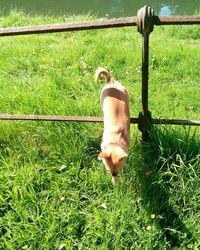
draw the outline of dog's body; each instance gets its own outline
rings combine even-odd
[[[101,146],[102,151],[99,155],[99,157],[103,162],[106,168],[111,174],[113,183],[115,183],[117,175],[124,163],[124,162],[128,155],[128,148],[130,141],[130,123],[129,104],[129,100],[127,92],[123,85],[117,81],[111,78],[111,76],[107,70],[103,68],[99,68],[96,72],[96,81],[98,81],[100,75],[103,74],[106,80],[106,85],[102,88],[101,93],[100,99],[102,108],[104,113],[104,131]]]

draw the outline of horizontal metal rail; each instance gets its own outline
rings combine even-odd
[[[66,122],[67,121],[86,122],[103,122],[103,117],[82,116],[54,116],[36,115],[20,115],[4,114],[0,114],[0,120],[16,120],[35,121],[62,121]],[[131,119],[131,123],[138,123],[139,119],[137,118],[129,118]]]
[[[154,16],[154,24],[157,25],[189,25],[200,24],[200,16],[164,16],[162,17]]]
[[[61,121],[65,122],[69,121],[82,122],[103,122],[103,117],[82,116],[55,116],[35,115],[17,115],[5,114],[1,114],[0,116],[0,120],[15,120],[34,121]],[[186,120],[168,119],[152,119],[152,123],[155,124],[162,124],[181,125],[187,125],[200,126],[200,121],[196,120]],[[130,118],[132,124],[138,124],[139,122],[139,118]]]
[[[33,121],[64,121],[62,122],[70,121],[87,122],[102,122],[104,118],[100,117],[82,116],[55,116],[37,115],[18,115],[4,114],[0,114],[0,120],[16,120]]]
[[[163,124],[167,125],[165,124],[174,125],[183,125],[196,126],[200,126],[200,120],[182,120],[178,119],[180,120],[176,119],[152,119],[152,123],[155,124]]]
[[[128,17],[124,18],[120,18],[103,20],[89,21],[73,23],[53,24],[41,25],[35,26],[31,26],[4,28],[0,29],[0,36],[4,36],[23,35],[33,34],[44,33],[67,32],[71,31],[90,30],[95,29],[110,28],[119,27],[132,26],[136,26],[137,24],[137,17]]]
[[[133,17],[118,18],[112,19],[102,20],[90,21],[74,23],[52,24],[33,26],[14,27],[8,28],[1,28],[0,31],[0,36],[7,36],[24,35],[35,34],[46,33],[65,32],[83,30],[101,29],[106,28],[111,28],[131,26],[136,26],[137,24],[137,17],[135,16]],[[200,24],[200,16],[178,16],[162,17],[154,16],[154,24],[157,25],[186,25]]]

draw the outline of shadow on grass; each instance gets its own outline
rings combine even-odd
[[[189,164],[196,164],[198,160],[200,146],[200,142],[195,139],[195,132],[190,130],[185,130],[182,134],[176,130],[158,129],[159,130],[154,129],[151,133],[149,142],[139,146],[139,166],[137,170],[137,173],[141,187],[141,195],[143,199],[143,205],[149,214],[155,213],[156,215],[155,225],[161,233],[159,235],[160,239],[156,234],[152,242],[152,249],[157,249],[159,242],[162,241],[164,246],[165,245],[171,248],[176,248],[182,246],[183,244],[194,244],[195,238],[191,232],[184,223],[182,219],[184,215],[184,202],[181,202],[181,196],[185,190],[176,190],[181,188],[176,183],[179,178],[179,174],[182,175],[183,179],[188,177],[185,173],[185,167]],[[180,167],[180,162],[185,163]],[[174,176],[177,178],[170,178]]]

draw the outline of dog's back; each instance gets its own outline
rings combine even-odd
[[[113,79],[107,70],[103,68],[99,68],[96,73],[96,79],[97,81],[102,73],[105,77],[106,81],[106,85],[102,88],[101,92],[100,101],[101,99],[101,104],[104,114],[104,127],[109,130],[110,130],[114,127],[116,127],[124,129],[125,127],[129,129],[130,124],[129,103],[129,99],[127,91],[121,83]]]

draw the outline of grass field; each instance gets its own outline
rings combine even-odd
[[[196,250],[200,249],[200,128],[165,126],[155,126],[151,132],[149,143],[140,144],[140,134],[135,124],[131,126],[132,141],[128,160],[116,186],[112,186],[110,178],[97,158],[104,124],[42,122],[0,121],[0,249],[28,249],[32,250],[49,249],[132,249],[137,250],[150,249],[189,249]],[[107,67],[116,79],[120,80],[127,88],[130,98],[131,117],[137,117],[141,107],[141,36],[135,28],[117,28],[115,29],[13,37],[1,37],[0,42],[0,107],[3,114],[79,115],[102,116],[99,101],[99,92],[104,82],[95,85],[94,72],[100,66]],[[150,38],[150,94],[149,107],[154,118],[200,119],[200,55],[199,51],[200,27],[196,26],[156,27]],[[91,17],[35,17],[25,15],[21,12],[12,12],[8,17],[0,17],[0,27],[79,21],[91,19]]]

